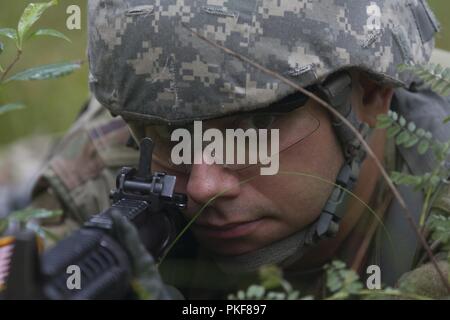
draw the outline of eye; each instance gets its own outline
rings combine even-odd
[[[249,116],[242,120],[241,123],[241,127],[246,129],[250,128],[255,129],[267,129],[271,127],[271,126],[274,122],[276,117],[273,115],[268,114],[266,115],[255,115]]]

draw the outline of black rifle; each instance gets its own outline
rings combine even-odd
[[[180,210],[187,206],[187,196],[174,192],[176,177],[159,172],[151,173],[153,142],[147,138],[140,143],[140,157],[138,169],[123,167],[116,178],[116,190],[111,192],[112,206],[89,220],[78,230],[39,257],[37,252],[36,237],[32,232],[22,232],[14,236],[14,247],[10,265],[10,269],[3,298],[10,299],[117,299],[132,297],[132,290],[130,290],[131,266],[127,253],[111,234],[113,224],[110,211],[116,210],[132,222],[137,229],[142,243],[156,260],[162,256],[180,231],[184,223]],[[67,287],[68,269],[75,265],[81,272],[81,289],[71,289]]]

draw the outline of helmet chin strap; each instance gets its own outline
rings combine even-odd
[[[346,212],[345,207],[346,190],[352,190],[358,178],[360,166],[366,155],[361,143],[355,135],[342,121],[335,117],[333,121],[333,126],[340,142],[344,153],[345,162],[337,176],[336,184],[320,215],[311,225],[284,239],[257,250],[245,254],[234,256],[221,256],[213,255],[212,258],[225,273],[232,274],[246,273],[258,270],[262,265],[277,264],[281,267],[288,267],[301,259],[306,251],[322,240],[336,236],[339,230],[339,225]],[[366,124],[359,121],[351,105],[352,82],[349,73],[343,72],[331,77],[318,87],[319,96],[327,101],[357,129],[365,139],[369,133],[369,128]]]

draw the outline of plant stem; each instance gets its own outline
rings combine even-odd
[[[325,101],[313,93],[300,86],[296,83],[278,73],[271,70],[243,56],[238,53],[215,42],[210,40],[197,32],[184,23],[182,23],[182,26],[195,36],[211,45],[236,58],[275,78],[297,90],[314,100],[327,109],[331,113],[344,123],[355,135],[364,147],[367,153],[373,160],[402,208],[409,223],[415,232],[438,274],[449,294],[450,294],[450,284],[440,268],[439,268],[435,258],[425,238],[421,232],[411,213],[407,207],[403,198],[393,183],[380,161],[375,154],[358,130],[342,115]]]
[[[18,49],[17,52],[15,59],[12,62],[6,69],[2,74],[1,78],[0,79],[0,84],[3,83],[6,77],[11,70],[14,66],[19,60],[21,56],[22,52],[22,50]]]
[[[429,205],[429,203],[433,189],[434,189],[433,187],[429,187],[426,193],[425,201],[424,202],[420,216],[419,226],[420,226],[422,230],[423,228],[424,227],[428,209]]]

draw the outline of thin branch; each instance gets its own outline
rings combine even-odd
[[[325,101],[313,93],[307,90],[285,77],[243,56],[236,52],[210,40],[189,27],[182,22],[182,26],[197,37],[211,45],[242,61],[251,65],[257,69],[275,78],[297,90],[319,103],[340,120],[351,130],[362,144],[369,155],[374,161],[395,197],[401,206],[405,214],[408,221],[414,230],[437,272],[447,290],[450,294],[450,284],[440,268],[439,268],[436,260],[426,240],[421,233],[415,221],[404,200],[389,177],[383,166],[373,151],[363,137],[353,125],[343,116]]]
[[[19,60],[21,56],[22,52],[19,48],[17,51],[17,53],[15,59],[13,61],[6,69],[2,74],[1,78],[0,79],[0,83],[4,83],[3,82],[8,74],[14,66]]]

